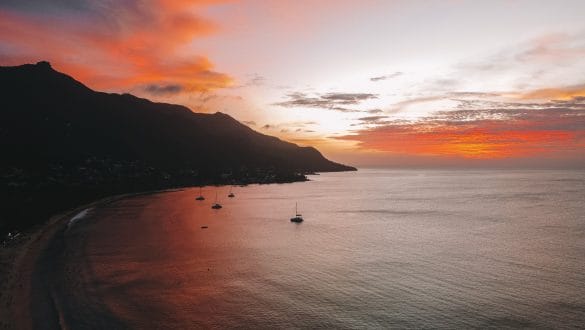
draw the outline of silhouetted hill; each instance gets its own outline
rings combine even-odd
[[[280,182],[300,180],[306,172],[355,170],[354,168],[328,161],[313,147],[301,147],[255,131],[223,113],[208,114],[194,113],[184,106],[153,102],[127,94],[110,94],[93,91],[71,77],[53,70],[47,61],[14,67],[0,67],[0,144],[2,155],[2,171],[3,197],[19,206],[7,206],[0,217],[26,218],[31,216],[25,207],[34,207],[43,194],[84,195],[88,198],[104,194],[215,182]],[[0,222],[0,227],[13,220],[5,219]],[[22,205],[22,200],[29,200]]]

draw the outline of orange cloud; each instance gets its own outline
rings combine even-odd
[[[458,156],[466,158],[489,159],[526,156],[547,151],[547,147],[562,146],[575,139],[575,133],[556,131],[516,131],[496,132],[477,128],[463,129],[455,129],[447,127],[434,129],[430,132],[420,132],[416,130],[398,133],[385,130],[376,130],[360,134],[358,139],[361,147],[396,153],[419,155],[448,156]],[[351,139],[347,135],[345,139]]]
[[[585,151],[585,111],[570,109],[546,109],[548,110],[512,111],[502,120],[483,120],[463,119],[466,111],[454,111],[450,114],[443,114],[444,117],[431,117],[415,122],[406,123],[402,122],[391,123],[387,125],[359,130],[356,134],[343,136],[338,139],[358,142],[359,148],[386,152],[397,154],[468,158],[473,159],[492,159],[513,158],[547,154],[554,155],[558,153],[579,155]],[[483,115],[490,116],[490,111]],[[480,117],[482,113],[474,115]]]
[[[194,54],[190,49],[192,43],[196,38],[216,32],[218,28],[215,24],[197,15],[198,8],[210,4],[214,1],[175,1],[154,1],[147,5],[130,1],[122,1],[82,11],[64,11],[58,15],[53,15],[0,8],[0,46],[3,51],[0,64],[11,65],[48,59],[58,69],[68,73],[94,88],[116,90],[127,90],[141,85],[154,84],[164,85],[169,84],[180,85],[182,91],[207,91],[229,86],[233,79],[225,74],[214,71],[213,63],[203,55]]]
[[[513,95],[517,98],[528,100],[569,100],[577,97],[581,97],[585,96],[585,85],[580,85],[576,86],[572,86],[560,88],[552,88],[540,89],[521,94]]]

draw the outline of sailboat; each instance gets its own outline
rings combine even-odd
[[[202,195],[202,187],[200,187],[200,192],[198,197],[196,197],[196,200],[201,201],[205,200],[205,199]]]
[[[295,203],[295,216],[290,219],[291,222],[299,223],[304,221],[301,214],[299,212],[298,214],[297,203]]]
[[[235,195],[232,191],[232,188],[234,187],[230,187],[230,191],[228,195],[228,197],[232,198],[236,196]]]
[[[213,209],[220,209],[222,208],[221,204],[219,204],[217,195],[217,191],[216,194],[215,203],[210,207]]]

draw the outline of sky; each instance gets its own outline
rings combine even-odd
[[[585,167],[585,0],[404,1],[398,0],[252,0],[246,1],[188,0],[0,0],[0,65],[16,65],[44,60],[94,89],[120,93],[130,93],[153,100],[185,105],[197,112],[225,112],[254,129],[302,145],[313,145],[333,160],[359,166],[422,167]]]

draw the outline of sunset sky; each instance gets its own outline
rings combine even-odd
[[[534,0],[478,1],[452,0],[435,1],[299,0],[250,1],[114,0],[1,0],[0,5],[0,65],[14,65],[49,60],[55,69],[69,74],[94,89],[120,93],[127,92],[158,101],[183,104],[198,112],[226,112],[254,129],[298,144],[315,146],[333,160],[359,166],[539,166],[585,168],[585,1],[540,1]]]

